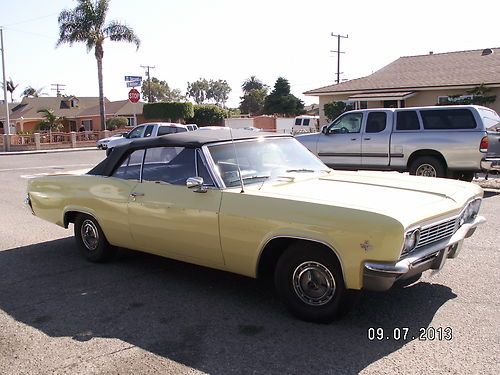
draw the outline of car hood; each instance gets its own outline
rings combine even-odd
[[[292,200],[308,202],[368,211],[381,214],[395,218],[405,227],[428,220],[458,214],[467,201],[478,196],[482,196],[482,189],[478,186],[471,183],[446,179],[410,176],[395,172],[371,172],[333,171],[328,174],[310,176],[288,175],[296,178],[279,178],[259,186],[251,185],[251,189],[245,189],[248,193]]]

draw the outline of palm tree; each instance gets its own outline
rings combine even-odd
[[[8,78],[10,79],[6,81],[6,90],[10,92],[11,98],[11,102],[13,102],[13,93],[18,86],[18,84],[14,84],[12,78]]]
[[[36,98],[40,96],[47,95],[47,94],[42,92],[44,88],[44,87],[37,89],[36,89],[31,86],[27,86],[21,94],[24,97],[36,97]]]
[[[105,128],[105,119],[102,66],[103,52],[103,44],[106,38],[112,41],[123,41],[134,43],[138,49],[140,45],[140,40],[134,33],[133,29],[116,21],[105,22],[110,0],[77,0],[78,4],[74,9],[70,10],[66,9],[61,12],[58,18],[59,28],[59,38],[56,46],[66,43],[70,45],[77,42],[82,42],[86,44],[87,50],[89,53],[93,48],[97,64],[99,91],[99,102],[101,126]]]
[[[64,125],[65,117],[60,117],[54,114],[54,111],[51,109],[42,109],[37,111],[39,113],[43,113],[44,119],[39,122],[38,127],[39,130],[49,130],[49,132],[58,131],[62,129]]]
[[[267,85],[263,84],[260,80],[255,77],[257,76],[251,76],[243,82],[242,86],[241,86],[244,93],[246,94],[251,93],[249,92],[256,89],[259,90],[265,88],[267,88]]]

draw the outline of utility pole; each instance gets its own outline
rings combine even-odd
[[[5,69],[4,47],[3,38],[3,30],[0,26],[0,45],[2,60],[3,87],[4,95],[4,101],[6,108],[6,120],[4,123],[4,134],[6,135],[10,135],[10,118],[8,102],[7,93],[7,87]],[[10,143],[5,143],[5,139],[4,141],[4,147]]]
[[[145,65],[146,66],[141,65],[141,68],[147,69],[146,72],[147,78],[148,76],[148,102],[150,103],[152,102],[151,89],[151,82],[150,73],[150,69],[155,69],[155,66],[151,66]]]
[[[55,86],[55,88],[51,88],[52,91],[56,91],[57,98],[61,96],[61,91],[65,89],[62,87],[66,86],[65,84],[55,83],[56,84],[51,84],[51,86]]]
[[[339,34],[340,35],[335,35],[332,31],[331,36],[336,37],[337,37],[338,45],[337,51],[329,51],[337,53],[337,76],[336,83],[339,84],[340,82],[340,74],[344,74],[340,72],[340,54],[346,52],[342,52],[340,46],[340,39],[343,38],[348,38],[348,35],[344,36]]]

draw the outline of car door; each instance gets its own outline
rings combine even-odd
[[[128,212],[131,232],[136,248],[173,258],[206,265],[217,265],[224,264],[220,245],[218,216],[221,199],[221,191],[215,187],[197,150],[192,148],[172,147],[159,147],[146,150],[140,181],[131,194]],[[196,176],[204,177],[205,182],[208,187],[204,193],[194,192],[186,187],[186,179]]]
[[[357,167],[361,166],[361,127],[363,119],[363,112],[350,112],[345,114],[326,127],[325,131],[319,135],[317,145],[317,153],[321,160],[326,164],[333,167],[347,167],[352,166]]]
[[[363,167],[370,168],[381,168],[389,166],[389,155],[391,128],[390,124],[392,124],[392,112],[382,111],[369,111],[366,116],[366,120],[364,125],[361,144],[362,162]]]

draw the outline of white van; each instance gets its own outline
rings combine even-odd
[[[303,115],[296,117],[294,124],[292,128],[292,134],[319,132],[319,116]]]

